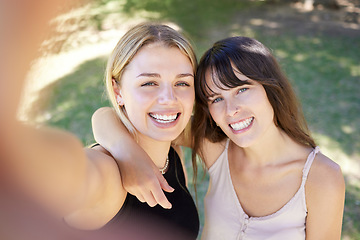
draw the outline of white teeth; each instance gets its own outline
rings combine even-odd
[[[249,118],[245,120],[234,124],[230,124],[230,127],[236,131],[238,131],[248,127],[250,125],[254,118],[252,117],[250,118]]]
[[[161,123],[167,123],[172,122],[176,120],[178,115],[177,114],[171,115],[163,115],[155,114],[151,114],[149,115],[157,121]]]

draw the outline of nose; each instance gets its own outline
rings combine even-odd
[[[234,101],[227,101],[226,104],[226,113],[228,116],[232,116],[236,115],[236,114],[239,110],[240,109],[239,104]]]
[[[176,93],[175,92],[172,86],[164,86],[164,87],[161,91],[158,100],[160,104],[171,104],[177,101]]]

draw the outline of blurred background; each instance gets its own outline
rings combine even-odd
[[[291,80],[300,99],[310,128],[322,152],[341,165],[346,179],[346,197],[342,239],[360,239],[360,0],[176,0],[89,0],[66,9],[60,9],[61,14],[50,22],[52,32],[43,43],[27,77],[27,86],[24,92],[23,103],[19,113],[20,119],[39,124],[45,124],[65,129],[74,133],[87,145],[94,143],[90,119],[92,114],[97,108],[109,105],[103,84],[103,77],[107,58],[121,36],[132,26],[140,22],[148,20],[161,21],[182,32],[191,39],[198,57],[216,41],[229,36],[242,35],[258,39],[272,50]],[[200,174],[198,182],[198,205],[203,226],[203,205],[202,200],[208,185],[208,176]],[[190,159],[190,150],[186,150],[189,185],[192,190],[192,173]]]

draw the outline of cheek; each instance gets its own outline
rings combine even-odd
[[[144,91],[134,91],[132,96],[134,100],[135,100],[139,103],[144,103],[149,102],[150,99],[154,98],[154,95],[157,95],[155,94],[154,93],[149,91],[150,92]]]
[[[154,100],[154,96],[158,95],[153,93],[154,92],[146,91],[128,91],[124,99],[125,103],[125,107],[128,106],[128,107],[133,106],[138,106],[138,108],[142,108],[146,106]]]
[[[274,122],[274,118],[275,114],[274,116],[274,111],[269,101],[268,103],[269,115],[271,119],[272,122]]]
[[[187,108],[191,108],[191,110],[190,110],[191,112],[194,104],[195,97],[195,93],[193,89],[192,90],[184,91],[178,91],[177,94],[177,99],[182,102],[185,107]]]
[[[127,94],[123,94],[124,105],[128,116],[130,119],[130,121],[135,121],[141,117],[146,111],[147,103],[149,103],[150,102],[148,97],[144,94],[139,94],[139,92],[135,91],[129,91],[125,93]]]
[[[218,123],[218,119],[220,116],[221,115],[220,110],[217,106],[216,108],[215,106],[210,104],[209,106],[208,104],[208,108],[211,116],[213,120],[217,123]]]
[[[265,114],[269,122],[274,122],[274,112],[273,108],[266,95],[264,95],[262,101],[258,101],[263,103],[259,106],[260,111],[264,114]]]

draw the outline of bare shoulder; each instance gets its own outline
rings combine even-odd
[[[99,145],[92,148],[85,148],[85,152],[88,158],[96,167],[99,171],[105,171],[118,175],[120,174],[115,160],[112,156],[106,149]]]
[[[103,147],[99,144],[95,144],[91,145],[85,149],[94,149],[92,150],[87,151],[90,152],[94,150],[101,152],[111,157],[113,156]]]
[[[318,153],[314,160],[309,173],[308,178],[306,185],[307,194],[314,199],[332,197],[336,196],[340,197],[340,196],[344,195],[345,189],[345,183],[343,175],[340,166],[329,158],[321,153]]]
[[[120,174],[118,167],[115,161],[110,155],[106,154],[107,151],[100,146],[97,146],[93,148],[85,148],[86,155],[89,161],[87,174],[88,178],[83,195],[85,200],[78,209],[65,218],[68,223],[74,227],[82,229],[96,229],[102,227],[113,218],[122,206],[126,196],[126,192],[122,186]]]
[[[328,186],[329,187],[333,188],[340,187],[344,184],[344,179],[340,166],[332,160],[326,156],[321,153],[318,153],[315,158],[309,173],[308,180],[311,185],[312,185],[323,188]]]

